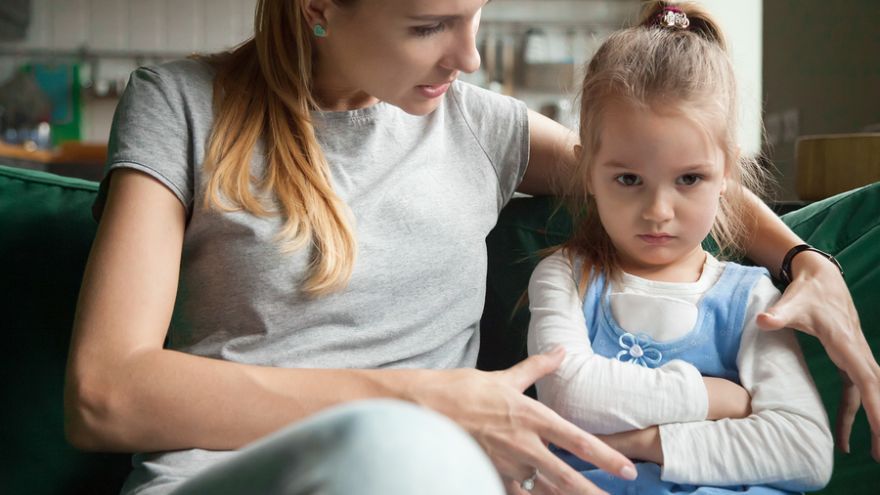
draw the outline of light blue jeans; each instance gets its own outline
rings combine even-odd
[[[246,447],[232,457],[208,468],[171,490],[172,495],[210,494],[214,495],[251,494],[391,495],[416,494],[502,495],[504,491],[499,476],[488,458],[473,438],[445,416],[408,403],[389,400],[372,400],[353,403],[328,410],[273,434]]]

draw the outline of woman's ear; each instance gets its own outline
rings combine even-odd
[[[580,160],[582,156],[583,149],[581,145],[577,144],[576,143],[573,147],[573,149],[574,155],[577,160]]]
[[[300,4],[302,9],[303,15],[306,21],[310,27],[314,28],[314,26],[319,25],[326,29],[328,24],[327,20],[326,11],[330,2],[326,0],[301,0]]]

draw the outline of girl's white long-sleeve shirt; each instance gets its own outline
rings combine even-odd
[[[593,434],[607,434],[659,425],[664,462],[661,479],[672,482],[697,485],[764,484],[795,491],[820,489],[830,479],[833,463],[833,443],[827,417],[792,330],[760,331],[755,321],[758,314],[771,306],[781,295],[766,276],[759,281],[750,294],[737,362],[741,384],[751,395],[752,415],[742,419],[707,420],[708,398],[702,375],[693,365],[677,359],[655,369],[598,356],[592,351],[573,268],[569,258],[560,251],[541,261],[529,281],[530,320],[528,340],[529,354],[546,352],[561,344],[567,355],[557,371],[537,382],[538,399],[575,424]],[[647,334],[656,341],[671,340],[691,331],[697,317],[696,302],[720,277],[725,264],[707,254],[701,277],[694,283],[656,282],[625,274],[611,286],[611,313],[624,330]]]

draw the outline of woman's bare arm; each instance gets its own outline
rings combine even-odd
[[[162,349],[176,296],[185,223],[183,206],[167,188],[152,178],[137,171],[123,169],[114,172],[107,203],[85,272],[72,338],[65,393],[66,430],[70,442],[82,449],[113,451],[153,451],[192,448],[234,449],[326,407],[360,398],[389,397],[412,401],[447,414],[475,437],[506,479],[526,479],[536,466],[548,481],[569,493],[598,493],[594,486],[545,449],[547,441],[560,445],[615,474],[633,465],[624,457],[522,394],[524,389],[559,365],[561,354],[536,356],[508,370],[490,373],[473,370],[354,370],[286,369],[244,365]]]

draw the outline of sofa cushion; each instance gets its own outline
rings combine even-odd
[[[3,467],[11,476],[2,476],[4,493],[101,494],[117,493],[130,463],[129,456],[86,454],[76,451],[64,441],[62,404],[64,372],[75,305],[86,258],[97,226],[89,214],[98,184],[36,171],[0,167],[0,295],[0,323],[9,344],[7,353],[0,361],[0,375],[3,381],[3,402],[8,405],[0,409],[0,442],[9,453]]]
[[[87,255],[96,229],[90,210],[98,184],[40,172],[0,167],[0,328],[11,337],[8,355],[0,361],[6,407],[0,409],[0,442],[9,453],[1,476],[4,493],[99,494],[117,493],[130,464],[128,455],[81,454],[65,443],[63,436],[62,395],[65,363],[76,299]],[[481,324],[482,347],[478,365],[483,369],[503,369],[524,358],[528,314],[524,306],[515,311],[541,250],[564,240],[572,228],[565,212],[554,213],[555,203],[549,198],[516,198],[507,205],[487,241],[489,255],[486,306]],[[880,183],[816,203],[782,218],[800,235],[818,247],[836,254],[842,263],[867,336],[875,351],[880,350],[880,251]],[[851,444],[854,454],[837,457],[834,477],[823,493],[874,494],[874,481],[880,478],[880,466],[870,459],[868,425],[862,412],[855,423]],[[806,358],[828,409],[834,415],[839,384],[835,369],[815,339],[800,335]]]
[[[880,355],[880,265],[880,182],[825,199],[783,216],[783,220],[808,243],[835,255],[844,269],[846,281],[855,302],[864,332],[876,358]],[[878,494],[877,482],[880,478],[880,465],[871,460],[870,451],[871,433],[863,409],[857,416],[850,439],[851,455],[836,454],[833,479],[823,493],[858,494]],[[840,393],[840,380],[836,367],[830,360],[818,340],[807,335],[798,333],[799,340],[813,377],[820,391],[833,425]]]

